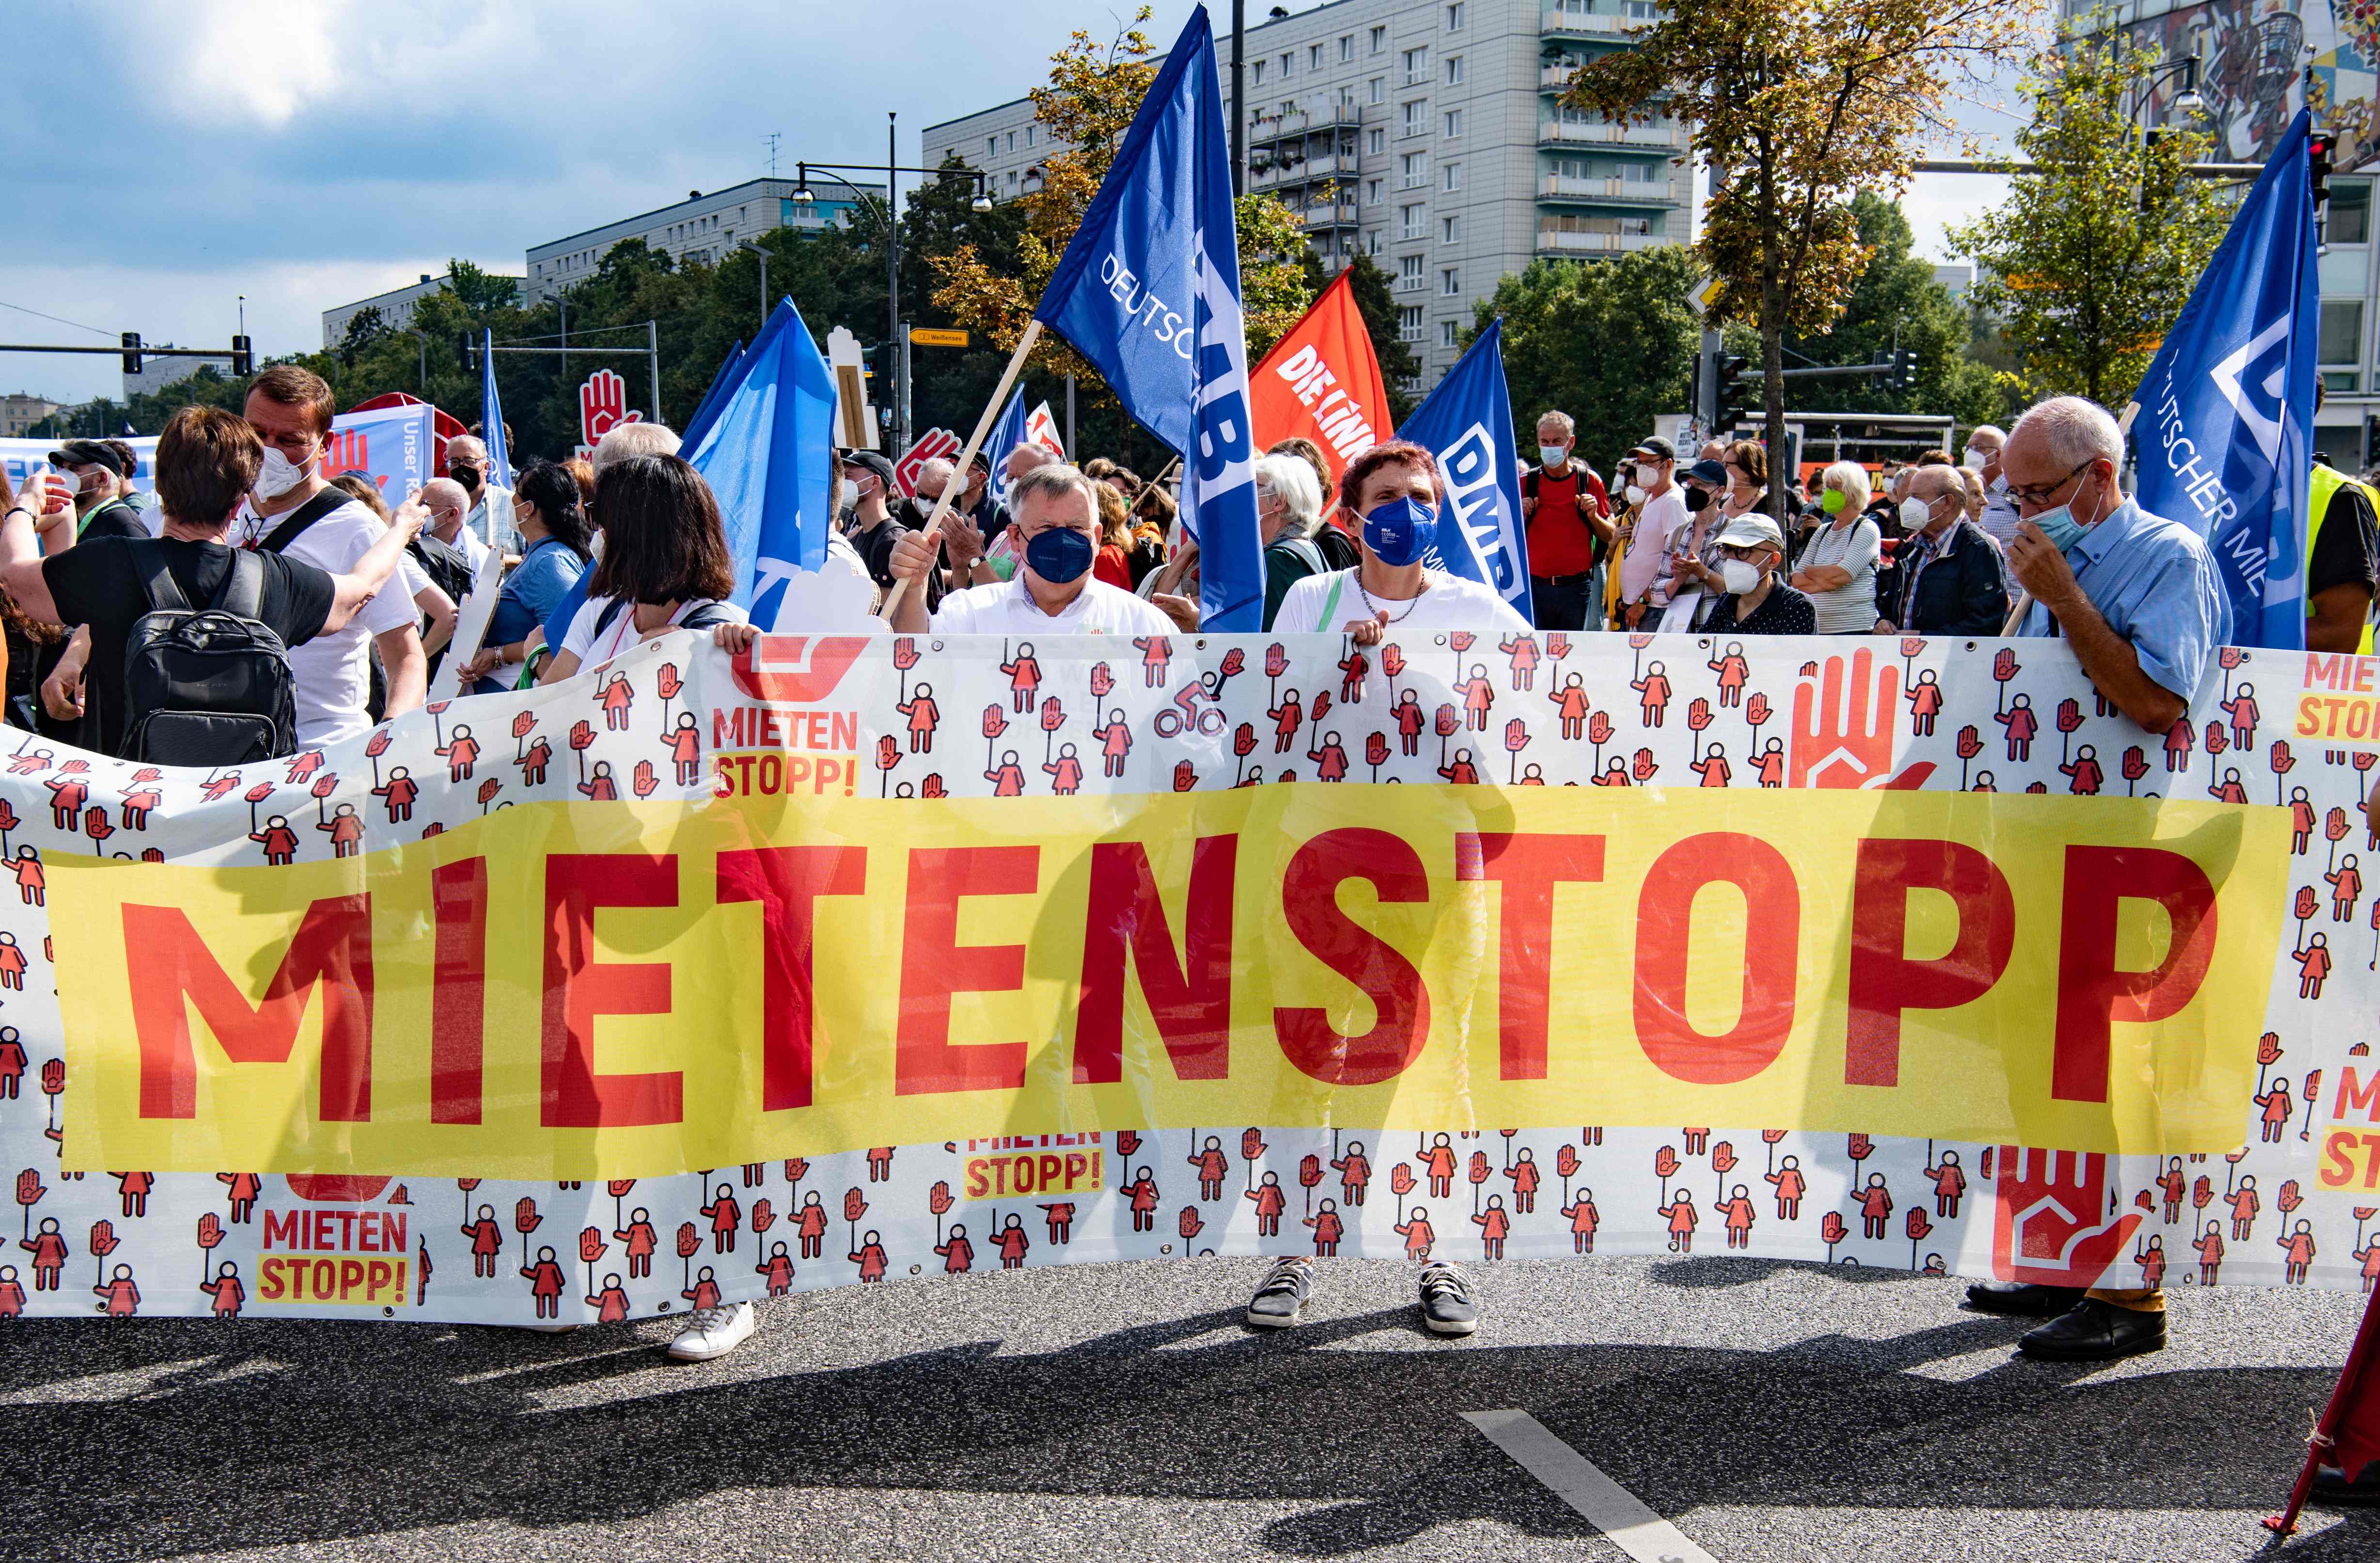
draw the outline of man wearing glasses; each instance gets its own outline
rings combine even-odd
[[[2145,513],[2119,488],[2125,442],[2116,421],[2103,407],[2079,397],[2058,397],[2037,404],[2018,421],[2002,448],[2001,466],[2020,517],[2009,552],[2011,570],[2031,599],[2016,633],[2067,637],[2095,688],[2144,731],[2162,733],[2184,714],[2213,653],[2231,636],[2231,611],[2205,542],[2187,526]],[[1985,1312],[2056,1316],[2021,1338],[2020,1348],[2026,1355],[2062,1361],[2103,1361],[2161,1349],[2168,1338],[2160,1289],[2076,1289],[1994,1281],[1969,1287],[1969,1302]]]

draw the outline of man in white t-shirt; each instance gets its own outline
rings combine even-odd
[[[1676,451],[1669,440],[1657,436],[1641,442],[1627,454],[1633,480],[1628,486],[1628,499],[1639,508],[1629,547],[1620,567],[1620,602],[1629,628],[1639,628],[1650,605],[1648,599],[1663,563],[1672,532],[1690,524],[1690,515],[1675,479]]]
[[[892,547],[888,566],[896,582],[908,582],[890,617],[896,633],[1012,635],[1083,633],[1131,636],[1175,635],[1175,624],[1148,601],[1091,576],[1099,532],[1096,500],[1088,479],[1070,464],[1050,463],[1032,469],[1011,484],[1008,505],[1023,562],[1011,580],[969,588],[944,597],[929,616],[920,579],[934,562],[939,546],[922,532],[903,532]]]
[[[385,530],[378,516],[353,499],[326,509],[314,503],[331,488],[319,470],[335,407],[330,389],[321,378],[293,364],[268,367],[249,387],[243,414],[264,444],[264,465],[251,498],[253,540],[260,546],[304,507],[322,511],[275,551],[334,575],[349,573]],[[426,664],[410,576],[405,590],[380,592],[338,632],[316,638],[289,651],[298,740],[311,747],[363,732],[372,724],[367,710],[370,679],[368,641],[378,645],[386,678],[385,715],[392,718],[420,706],[426,694]]]

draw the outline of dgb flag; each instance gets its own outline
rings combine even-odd
[[[1220,632],[1260,630],[1265,582],[1256,511],[1245,334],[1224,114],[1208,14],[1197,7],[1177,39],[1035,311],[1099,369],[1128,413],[1184,459],[1179,515],[1200,549],[1203,628]]]
[[[1404,423],[1399,436],[1430,449],[1439,462],[1444,488],[1437,544],[1429,563],[1492,588],[1526,620],[1534,623],[1511,405],[1501,357],[1500,316]]]

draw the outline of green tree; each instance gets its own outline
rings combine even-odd
[[[1991,370],[1970,356],[1973,327],[1971,311],[1934,278],[1932,264],[1912,255],[1913,233],[1898,204],[1864,190],[1850,202],[1859,241],[1870,257],[1839,317],[1822,335],[1788,337],[1786,345],[1803,359],[1825,365],[1869,363],[1898,349],[1916,352],[1919,373],[1912,390],[1895,393],[1882,375],[1870,380],[1831,379],[1824,382],[1823,401],[1832,410],[1904,414],[1949,412],[1963,425],[1989,421],[2001,414],[2001,399]]]
[[[2016,141],[2032,168],[2014,176],[2007,202],[1950,233],[1953,243],[1978,263],[1977,305],[1997,320],[2001,337],[2018,364],[2013,388],[2027,399],[2076,393],[2113,407],[2129,399],[2226,231],[2231,204],[2223,191],[2181,171],[2208,153],[2208,138],[2168,129],[2151,140],[2142,137],[2128,110],[2157,63],[2146,51],[2116,48],[2096,38],[2072,38],[2039,58],[2024,90],[2035,110]]]
[[[1604,55],[1582,68],[1565,101],[1619,121],[1670,116],[1692,128],[1693,143],[1714,173],[1697,249],[1718,285],[1715,313],[1759,328],[1768,447],[1785,449],[1783,343],[1788,332],[1817,334],[1832,326],[1867,259],[1848,199],[1859,188],[1896,190],[1907,183],[1923,138],[1954,133],[1953,101],[1961,87],[1980,87],[2032,37],[2043,0],[1806,0],[1787,6],[1771,0],[1671,0],[1664,19],[1633,33],[1634,47]]]
[[[1621,454],[1651,430],[1657,415],[1684,408],[1702,325],[1689,300],[1699,279],[1694,256],[1682,247],[1664,246],[1597,260],[1536,260],[1522,273],[1502,277],[1493,297],[1477,304],[1472,341],[1500,314],[1504,318],[1504,359],[1520,450],[1535,452],[1535,422],[1547,410],[1563,410],[1575,419],[1579,456],[1599,471],[1608,471]]]

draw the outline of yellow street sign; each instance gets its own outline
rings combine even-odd
[[[932,346],[965,347],[970,344],[970,334],[966,330],[929,328],[913,328],[910,333],[910,340],[913,345]]]

